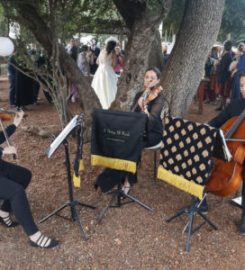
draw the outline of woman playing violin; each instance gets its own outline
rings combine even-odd
[[[137,112],[142,112],[147,114],[148,118],[146,129],[146,134],[145,138],[144,147],[148,147],[156,145],[161,142],[162,138],[163,130],[162,119],[163,113],[168,111],[168,104],[163,95],[162,87],[158,86],[159,82],[160,72],[157,68],[152,68],[145,71],[144,82],[144,90],[136,94],[132,105],[131,110]],[[109,191],[114,185],[118,184],[118,179],[122,179],[123,186],[122,190],[126,193],[128,193],[131,185],[137,182],[137,175],[130,173],[108,169],[103,172],[108,173],[106,182],[102,175],[97,180],[95,185],[96,189],[99,186],[103,192]]]
[[[163,95],[162,87],[159,85],[160,79],[160,72],[158,68],[154,67],[146,70],[144,78],[144,90],[136,94],[135,98],[133,103],[132,110],[136,112],[142,112],[147,114],[148,118],[146,129],[145,143],[144,147],[150,147],[156,145],[161,142],[163,134],[163,128],[162,119],[164,115],[169,111],[169,107],[167,102]],[[128,193],[131,185],[137,182],[137,175],[135,174],[128,173],[123,184],[123,192]]]
[[[6,155],[17,155],[16,147],[10,145],[7,137],[10,137],[14,133],[21,122],[24,115],[23,111],[16,113],[12,124],[7,127],[4,132],[0,132],[0,144],[1,144],[8,140],[8,145],[0,149],[0,200],[4,200],[0,210],[0,223],[8,228],[14,227],[19,224],[12,220],[11,213],[13,213],[15,217],[22,226],[29,239],[31,245],[36,247],[49,248],[56,246],[58,242],[42,234],[37,227],[33,219],[32,215],[26,195],[25,190],[30,182],[32,174],[28,169],[22,167],[3,160]],[[0,113],[1,121],[7,118],[6,113]]]
[[[136,94],[132,107],[134,112],[145,112],[148,116],[148,123],[147,123],[145,147],[149,147],[157,144],[161,141],[163,128],[162,121],[163,113],[168,111],[168,104],[162,93],[162,88],[159,84],[160,71],[155,67],[154,68],[148,69],[145,74],[144,79],[144,90]]]

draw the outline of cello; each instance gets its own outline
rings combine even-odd
[[[243,179],[243,165],[245,157],[245,110],[243,110],[240,116],[233,117],[224,123],[224,124],[221,128],[224,132],[227,143],[228,148],[231,153],[233,158],[229,163],[219,159],[215,160],[215,164],[210,176],[207,182],[206,187],[206,191],[222,197],[225,197],[230,195],[237,191],[240,186]]]

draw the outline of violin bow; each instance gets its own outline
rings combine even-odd
[[[4,126],[1,119],[0,120],[0,125],[2,129],[6,142],[9,147],[11,146],[9,139]],[[17,159],[17,155],[15,154],[13,154],[13,159],[16,160]]]

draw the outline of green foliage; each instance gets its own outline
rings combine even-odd
[[[230,34],[232,40],[236,40],[245,39],[245,17],[244,13],[245,9],[245,0],[226,0],[225,5],[224,13],[223,15],[222,22],[218,38],[218,40],[223,41],[227,39],[227,35]],[[166,18],[163,22],[163,31],[168,33],[168,35],[176,34],[178,31],[183,15],[185,3],[186,0],[173,0],[171,10]]]
[[[119,28],[123,28],[123,22],[112,0],[98,1],[100,0],[43,0],[37,1],[25,0],[25,4],[32,5],[41,17],[52,30],[56,38],[60,40],[63,44],[68,39],[75,35],[83,32],[92,33],[100,32],[102,28],[106,29],[106,22],[110,23],[112,20],[116,22]],[[18,12],[16,9],[19,0],[6,1],[0,0],[0,4],[5,2],[5,16],[8,11],[8,18],[13,21],[18,21]],[[24,24],[20,26],[24,29]],[[0,9],[0,18],[2,17]],[[22,35],[22,28],[21,33]]]
[[[171,9],[167,16],[163,21],[163,32],[167,32],[167,35],[170,36],[177,33],[181,23],[184,11],[185,1],[187,0],[173,0]]]
[[[75,0],[73,1],[66,1],[61,5],[57,6],[55,10],[55,25],[57,34],[59,38],[63,41],[68,39],[74,35],[84,32],[84,28],[87,32],[94,33],[99,32],[103,26],[97,22],[103,20],[109,22],[112,20],[120,21],[120,17],[112,1],[110,0],[103,1],[93,0]]]
[[[223,16],[222,21],[221,27],[219,35],[219,40],[225,41],[224,40],[228,38],[227,37],[228,34],[231,34],[231,39],[236,41],[241,39],[245,39],[245,0],[226,0],[225,8]]]
[[[8,20],[4,13],[4,10],[2,6],[0,4],[0,36],[8,36],[8,29],[9,31],[8,24]]]

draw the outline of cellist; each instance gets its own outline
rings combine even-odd
[[[220,128],[226,121],[235,116],[239,116],[245,108],[245,73],[241,73],[240,76],[240,89],[242,98],[233,100],[226,106],[224,110],[213,119],[209,122],[209,125],[214,126],[212,127]],[[245,236],[245,161],[243,161],[243,179],[242,200],[242,213],[241,228],[240,228],[242,237],[243,236]],[[208,202],[204,201],[201,207],[201,209],[206,209],[207,211],[207,203]]]

